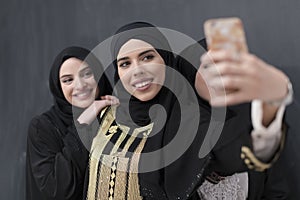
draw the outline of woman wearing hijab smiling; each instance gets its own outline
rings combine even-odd
[[[193,88],[178,74],[174,56],[167,40],[159,29],[150,24],[143,22],[137,22],[123,26],[118,30],[112,41],[113,64],[116,70],[115,77],[115,87],[120,104],[117,108],[113,107],[108,108],[102,118],[99,131],[92,144],[90,162],[89,181],[87,195],[87,199],[198,199],[199,197],[196,191],[203,181],[205,168],[211,155],[199,159],[200,148],[208,130],[219,129],[223,121],[218,116],[214,116],[214,128],[210,127],[211,114],[206,105],[202,106],[201,99],[195,95]],[[236,143],[251,146],[251,140],[248,134],[251,130],[251,125],[246,122],[244,127],[239,122],[230,112],[226,117],[226,126],[224,126],[222,144],[217,143],[218,146],[229,144],[235,139]],[[237,151],[233,156],[238,161],[230,165],[229,174],[238,171],[246,171],[248,168],[240,157],[240,153]]]
[[[112,42],[112,54],[116,71],[115,76],[115,87],[120,104],[117,108],[113,106],[107,108],[101,120],[100,128],[97,135],[94,139],[91,150],[87,199],[175,199],[198,198],[195,187],[201,181],[203,170],[202,166],[206,165],[207,159],[199,159],[198,155],[199,151],[198,147],[202,140],[200,136],[196,137],[197,131],[187,136],[184,131],[192,124],[198,126],[199,120],[190,112],[199,109],[197,98],[188,105],[179,104],[180,99],[193,97],[187,93],[191,91],[186,89],[184,85],[180,87],[178,79],[175,78],[176,74],[173,68],[175,59],[167,40],[161,32],[150,24],[141,22],[137,22],[125,26],[119,29]],[[204,111],[200,113],[203,119],[202,130],[207,130],[209,117],[209,112]]]
[[[103,107],[117,103],[116,98],[106,95],[111,93],[111,88],[106,77],[103,75],[97,85],[96,81],[101,72],[101,64],[89,50],[79,47],[69,47],[60,52],[55,59],[50,72],[49,83],[50,89],[54,99],[54,104],[50,110],[32,119],[29,128],[27,143],[26,183],[26,199],[31,200],[56,199],[82,199],[84,178],[88,160],[89,153],[79,137],[76,127],[86,128],[93,120],[92,116],[94,113],[94,120]],[[91,113],[90,111],[94,111],[88,118],[86,114],[82,113],[85,109]],[[93,137],[84,135],[82,137],[91,138]],[[102,100],[98,99],[102,96]]]
[[[190,90],[176,78],[170,69],[183,70],[174,65],[174,56],[166,39],[159,30],[150,24],[142,22],[136,22],[124,26],[118,30],[112,41],[112,52],[114,61],[116,90],[121,103],[118,108],[110,107],[104,113],[99,131],[93,142],[91,150],[89,179],[87,199],[198,199],[197,189],[208,175],[212,181],[219,181],[220,176],[213,177],[211,173],[218,170],[225,176],[255,168],[270,166],[276,160],[276,156],[266,166],[254,157],[255,163],[247,163],[248,157],[241,158],[241,146],[252,148],[252,142],[250,134],[252,130],[251,120],[247,114],[241,127],[241,121],[234,112],[227,112],[226,121],[220,138],[215,146],[215,149],[225,149],[231,155],[230,162],[222,157],[215,166],[212,162],[207,163],[211,158],[211,154],[201,159],[198,154],[211,118],[210,111],[207,110],[207,104],[203,104],[203,99],[198,98],[197,102],[193,101],[183,104],[178,100],[183,97],[190,98]],[[173,147],[173,153],[165,149],[151,157],[146,154],[159,150],[172,143],[183,132],[182,142],[177,143],[177,149]],[[198,112],[201,114],[201,119],[193,119],[193,115]],[[179,152],[181,146],[188,144],[188,148],[184,148],[185,152]],[[165,112],[161,112],[161,109],[156,109],[158,104],[164,108]],[[178,157],[170,162],[169,158],[174,156],[174,152]],[[183,131],[179,128],[182,124],[187,129]],[[197,129],[194,136],[191,129]],[[195,77],[195,73],[188,75]],[[199,120],[195,125],[194,120]],[[185,111],[190,115],[184,115]]]

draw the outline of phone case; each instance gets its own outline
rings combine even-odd
[[[235,18],[225,18],[211,19],[207,20],[204,24],[204,30],[208,47],[209,50],[215,50],[226,49],[238,52],[238,53],[243,52],[248,52],[248,49],[245,37],[245,35],[242,22],[239,18],[233,17]]]

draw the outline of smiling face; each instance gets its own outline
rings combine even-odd
[[[94,102],[95,98],[99,94],[97,83],[94,78],[92,70],[86,63],[76,58],[73,57],[66,60],[62,65],[60,69],[59,76],[61,86],[64,96],[68,102],[74,106],[81,108],[86,108]]]
[[[142,101],[148,101],[152,99],[157,95],[161,88],[164,82],[165,78],[165,63],[161,56],[150,44],[143,41],[135,39],[131,39],[122,46],[117,57],[118,74],[123,85],[126,90],[131,94],[138,99]]]

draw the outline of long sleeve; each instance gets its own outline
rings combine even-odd
[[[251,110],[251,115],[253,127],[253,131],[251,133],[252,138],[253,142],[253,149],[256,156],[260,159],[264,161],[268,161],[274,154],[278,148],[282,137],[282,123],[283,115],[285,110],[285,106],[283,104],[278,110],[276,116],[272,123],[267,127],[262,126],[262,117],[263,113],[262,108],[262,102],[258,100],[254,100],[252,103]]]
[[[33,119],[29,127],[29,130],[27,142],[27,180],[27,199],[35,200],[46,199],[82,199],[83,184],[85,172],[88,162],[88,152],[81,143],[74,126],[69,127],[67,133],[65,134],[60,133],[56,127],[48,120],[42,117]]]

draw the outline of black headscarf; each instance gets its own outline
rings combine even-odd
[[[166,38],[159,29],[148,23],[144,22],[136,22],[124,26],[118,30],[113,38],[111,51],[114,59],[114,66],[116,70],[115,77],[115,83],[119,82],[118,70],[116,60],[119,50],[125,43],[131,39],[136,39],[144,41],[152,45],[164,60],[166,66],[166,73],[164,85],[156,96],[152,99],[148,101],[141,101],[127,93],[122,84],[117,84],[118,97],[121,103],[117,110],[117,122],[127,125],[137,124],[139,126],[148,125],[150,121],[154,121],[154,126],[160,123],[161,116],[167,116],[162,128],[152,130],[156,134],[147,139],[143,152],[151,152],[160,149],[172,142],[178,132],[180,127],[180,123],[185,123],[188,129],[189,122],[194,122],[192,110],[186,110],[186,112],[190,111],[190,119],[182,119],[181,106],[186,106],[179,104],[178,95],[187,98],[191,97],[190,92],[195,92],[187,89],[186,85],[179,80],[174,71],[176,68],[174,55]],[[171,164],[165,161],[178,150],[173,146],[172,150],[162,151],[162,153],[155,158],[148,158],[141,155],[141,159],[139,164],[139,168],[156,163],[162,163],[166,162],[167,166],[159,170],[145,173],[140,173],[139,178],[141,193],[145,199],[186,199],[195,194],[196,187],[202,180],[203,169],[206,164],[206,159],[199,159],[198,155],[201,143],[201,137],[196,137],[197,139],[193,140],[195,135],[189,135],[187,130],[187,136],[181,141],[176,143],[178,146],[191,142],[186,151],[180,154],[179,158]],[[154,107],[155,103],[164,107],[165,113],[160,112],[162,109],[152,110],[149,118],[149,109]],[[130,97],[129,105],[126,101],[126,97]],[[132,121],[128,119],[131,115]],[[194,107],[189,105],[189,109]],[[194,106],[198,106],[198,102]],[[196,121],[197,125],[200,121]]]
[[[94,74],[95,80],[98,81],[99,92],[99,96],[94,98],[97,99],[106,94],[111,94],[112,89],[107,78],[103,72],[103,69],[101,64],[94,54],[85,48],[79,47],[73,46],[75,47],[70,47],[66,48],[59,53],[56,57],[54,61],[50,72],[49,79],[49,84],[50,90],[54,98],[54,105],[48,113],[53,121],[58,125],[62,132],[69,126],[73,123],[74,118],[78,116],[83,110],[83,109],[73,106],[68,102],[64,96],[61,86],[59,76],[59,72],[62,65],[66,60],[73,57],[81,60],[87,62],[89,66],[92,70]]]
[[[162,33],[152,25],[148,23],[142,22],[135,22],[122,27],[116,32],[116,36],[113,37],[112,46],[112,50],[111,48],[113,58],[117,58],[118,53],[120,49],[125,43],[131,39],[138,39],[146,42],[153,46],[163,59],[166,65],[172,68],[174,64],[174,56],[168,43],[166,39]],[[139,126],[144,126],[150,123],[151,120],[148,113],[149,109],[155,104],[160,103],[158,104],[163,105],[166,110],[169,110],[170,104],[166,102],[171,102],[174,97],[170,91],[163,86],[158,95],[154,98],[148,101],[143,102],[127,93],[127,92],[121,83],[117,84],[119,80],[118,70],[116,60],[114,60],[115,73],[114,80],[117,87],[118,96],[121,102],[126,101],[130,96],[129,106],[129,110],[133,123]],[[126,104],[121,104],[118,109],[119,113],[117,120],[118,122],[123,123],[129,124],[134,126],[130,119],[126,117],[120,117],[122,112],[126,112],[128,109]],[[170,79],[164,82],[170,81],[169,82],[173,79]],[[122,107],[126,105],[126,108]],[[129,116],[126,113],[125,116]],[[170,77],[166,77],[167,79]]]

